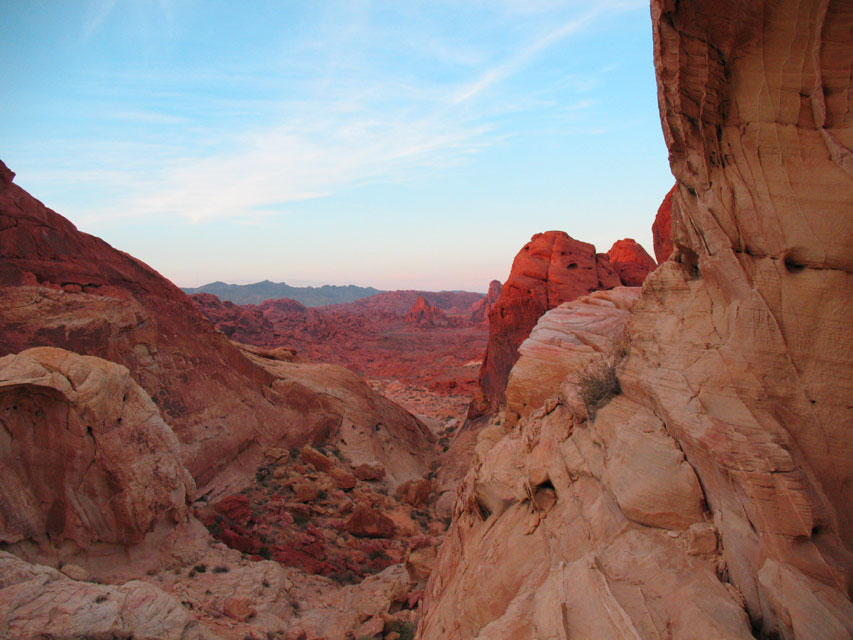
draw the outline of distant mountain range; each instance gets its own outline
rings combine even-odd
[[[325,285],[318,287],[294,287],[282,282],[280,283],[266,280],[246,285],[229,284],[219,281],[192,288],[181,288],[186,294],[209,293],[215,295],[222,300],[227,300],[237,304],[259,304],[265,300],[287,298],[295,300],[308,307],[312,307],[351,302],[383,292],[372,287]]]

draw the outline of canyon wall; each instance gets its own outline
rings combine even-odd
[[[851,106],[853,7],[849,2],[785,0],[762,2],[652,0],[652,11],[660,111],[677,186],[671,194],[672,256],[648,278],[628,320],[628,356],[620,363],[618,352],[568,377],[559,371],[550,382],[548,399],[506,432],[482,432],[473,467],[459,489],[451,527],[426,590],[425,613],[417,637],[430,638],[849,638],[853,630],[853,607],[850,602],[853,453],[853,347],[851,343],[853,240],[853,110]],[[617,384],[593,402],[580,402],[588,389],[583,373],[606,374],[613,363]]]

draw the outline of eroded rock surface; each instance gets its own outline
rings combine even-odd
[[[849,107],[853,12],[848,2],[786,0],[770,3],[652,1],[652,10],[660,106],[672,167],[678,183],[671,200],[673,254],[648,279],[628,321],[629,355],[615,370],[622,392],[590,415],[571,392],[572,378],[551,383],[562,392],[502,434],[495,425],[479,434],[474,467],[461,486],[451,527],[427,587],[419,638],[784,638],[848,638],[853,633],[851,523],[853,359],[849,321],[853,307],[851,278],[853,231],[852,111]]]
[[[0,466],[3,470],[3,480],[0,484],[0,541],[9,544],[24,541],[44,542],[47,537],[57,544],[72,540],[82,548],[97,542],[120,544],[138,543],[159,521],[178,522],[188,519],[187,505],[196,489],[193,480],[180,462],[178,441],[170,427],[165,424],[150,397],[133,380],[125,367],[93,357],[82,356],[60,349],[43,347],[0,358]]]
[[[596,254],[594,245],[575,240],[562,231],[550,231],[534,235],[515,258],[510,275],[501,290],[499,298],[489,313],[489,341],[480,374],[480,382],[486,406],[495,408],[503,404],[509,372],[518,358],[518,348],[527,337],[538,319],[544,312],[560,304],[599,289],[620,286],[621,282],[605,254]]]
[[[624,344],[626,340],[625,327],[632,307],[639,294],[639,288],[618,287],[611,290],[597,292],[563,304],[544,314],[519,349],[521,356],[511,371],[507,388],[506,425],[510,428],[521,417],[525,417],[540,408],[548,398],[556,397],[560,391],[559,383],[572,373],[581,372],[598,357]]]
[[[637,287],[642,285],[645,279],[657,266],[655,260],[651,258],[642,246],[631,238],[616,241],[607,254],[610,262],[624,286]]]

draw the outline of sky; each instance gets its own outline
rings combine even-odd
[[[267,279],[295,285],[354,284],[384,289],[485,290],[492,279],[506,280],[514,256],[534,233],[557,228],[606,252],[615,240],[632,236],[652,254],[651,225],[661,200],[672,185],[657,104],[648,0],[269,1],[163,0],[1,0],[4,14],[0,29],[0,157],[17,175],[15,182],[85,231],[146,262],[181,287],[219,280],[242,284]]]

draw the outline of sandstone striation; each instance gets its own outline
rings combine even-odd
[[[210,640],[217,637],[199,624],[181,603],[158,588],[140,581],[132,581],[118,586],[102,585],[74,580],[49,567],[27,563],[0,550],[0,637],[24,640],[49,637],[59,640],[75,640],[83,638],[105,638],[130,637],[142,640]]]
[[[581,371],[599,356],[622,346],[626,342],[625,328],[631,309],[639,294],[639,288],[618,287],[611,290],[599,291],[562,304],[543,315],[519,349],[520,357],[510,374],[506,395],[507,400],[505,423],[509,427],[538,409],[550,398],[556,398],[560,392],[560,385],[553,382],[564,380],[572,373]]]
[[[584,373],[608,374],[610,369],[588,369],[549,384],[560,392],[506,432],[482,430],[473,467],[460,488],[452,523],[427,587],[419,638],[781,638],[788,640],[849,637],[853,633],[851,521],[853,358],[849,321],[853,311],[853,232],[852,111],[849,106],[853,16],[849,3],[788,0],[770,3],[652,1],[659,104],[672,167],[678,183],[671,197],[673,254],[647,280],[628,320],[628,358],[611,368],[623,393],[591,404],[579,401]]]
[[[0,413],[5,436],[0,453],[3,481],[0,485],[0,542],[10,544],[26,540],[44,543],[46,536],[55,544],[71,541],[84,548],[96,542],[123,544],[139,543],[158,522],[179,522],[188,519],[187,505],[196,487],[178,457],[178,441],[170,427],[164,423],[149,396],[133,380],[125,367],[93,357],[80,356],[60,349],[41,347],[0,358]]]
[[[642,285],[645,279],[657,266],[656,263],[640,244],[630,238],[616,241],[607,254],[610,262],[624,286],[637,287]]]

